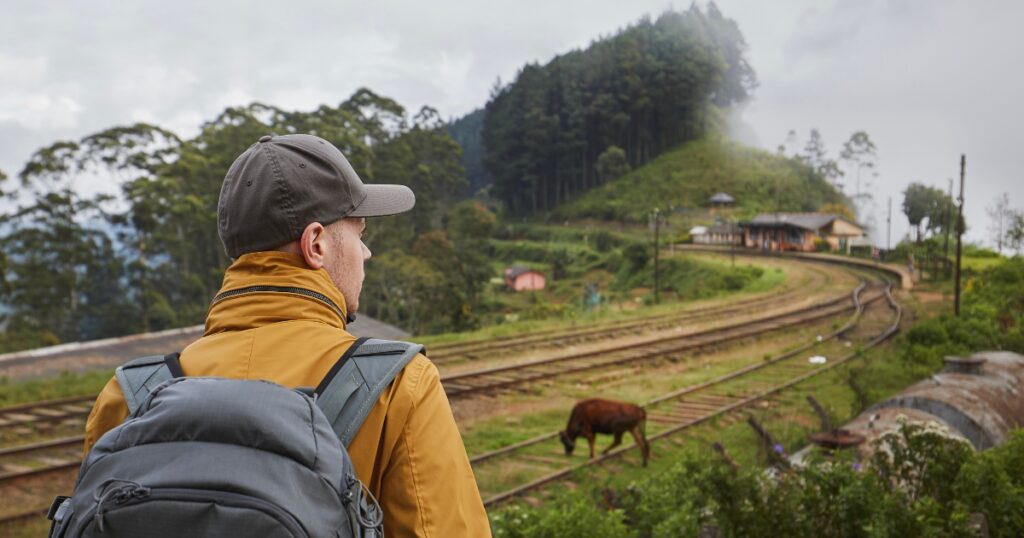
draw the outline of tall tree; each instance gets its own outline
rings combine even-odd
[[[745,100],[757,81],[745,58],[745,43],[734,22],[721,15],[716,6],[709,6],[706,13],[695,6],[683,13],[668,11],[654,20],[646,17],[613,36],[592,43],[588,48],[561,55],[545,65],[529,64],[523,67],[512,84],[496,87],[485,109],[481,135],[485,152],[483,163],[493,182],[493,194],[516,215],[546,210],[608,179],[597,171],[598,158],[610,146],[621,148],[629,167],[637,167],[669,148],[702,135],[708,128],[709,107],[730,105]]]
[[[877,148],[865,131],[857,131],[844,143],[839,157],[847,166],[854,178],[855,185],[853,197],[856,201],[865,196],[870,198],[870,178],[875,175],[874,170],[877,164]]]
[[[831,159],[828,154],[823,138],[820,133],[816,128],[812,128],[806,145],[800,158],[816,173],[830,182],[837,190],[842,191],[842,185],[839,181],[843,174],[835,160]]]
[[[1010,206],[1009,197],[1008,193],[1004,192],[996,197],[992,204],[985,209],[990,220],[989,227],[990,236],[998,251],[1001,255],[1007,239],[1007,234],[1012,220],[1013,212]]]
[[[472,195],[487,186],[490,182],[490,178],[483,164],[484,150],[482,139],[482,134],[484,115],[484,109],[480,108],[447,125],[448,134],[462,147],[462,165],[465,170],[465,175],[468,182],[468,194]]]
[[[1010,217],[1006,235],[1007,241],[1007,246],[1014,249],[1019,255],[1024,247],[1024,211],[1019,210],[1015,210]]]
[[[615,146],[609,146],[598,158],[596,164],[596,172],[602,183],[615,179],[629,172],[630,168],[625,153],[622,149]]]
[[[2,225],[8,231],[0,240],[4,254],[5,268],[3,302],[10,311],[7,332],[18,331],[35,335],[39,343],[54,343],[117,334],[134,329],[135,312],[121,298],[119,287],[121,271],[110,240],[104,233],[82,222],[101,222],[97,201],[82,198],[69,189],[42,193],[31,203],[3,216]]]
[[[904,192],[903,210],[909,222],[915,229],[916,242],[920,243],[923,239],[923,231],[922,226],[926,225],[927,230],[934,233],[944,229],[947,224],[947,219],[952,209],[952,202],[947,194],[940,189],[914,182],[910,184]]]

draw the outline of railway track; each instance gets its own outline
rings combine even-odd
[[[450,400],[456,400],[470,395],[491,394],[513,387],[609,366],[655,359],[756,336],[781,329],[830,317],[855,308],[857,297],[844,296],[810,306],[694,332],[662,336],[628,344],[606,347],[521,363],[441,376],[441,381]],[[863,282],[857,289],[855,294],[864,287]]]
[[[612,339],[628,334],[658,330],[696,319],[716,318],[794,300],[809,293],[822,288],[832,283],[832,274],[808,264],[807,268],[815,272],[819,280],[811,284],[784,290],[780,292],[734,301],[724,305],[703,307],[606,323],[594,324],[568,329],[563,328],[534,331],[524,334],[503,336],[446,344],[435,344],[428,347],[431,360],[438,365],[478,358],[484,352],[494,352],[503,354],[523,348],[536,349],[554,344],[561,345],[597,339]]]
[[[836,315],[852,309],[859,312],[859,297],[865,286],[859,286],[851,298],[845,297],[794,310],[771,319],[760,319],[752,322],[738,323],[692,333],[648,340],[638,344],[573,354],[515,365],[450,375],[441,378],[446,390],[453,399],[475,394],[499,392],[525,383],[628,362],[636,362],[746,338],[782,328]],[[55,473],[66,473],[80,466],[83,436],[70,436],[0,449],[0,491],[24,479]],[[0,435],[23,432],[44,432],[63,423],[75,424],[81,432],[81,424],[91,408],[94,396],[63,399],[0,409]],[[651,327],[663,322],[679,325],[679,320],[749,311],[775,302],[784,301],[808,290],[804,288],[756,298],[720,307],[711,307],[619,322],[611,330],[635,331],[643,325]],[[587,338],[590,331],[608,331],[607,327],[595,328],[591,326],[571,331],[548,331],[532,334],[526,338],[508,338],[498,344],[520,347],[535,346],[565,338]],[[0,516],[0,523],[28,518],[38,510]],[[460,353],[487,351],[493,342],[486,342],[484,348],[462,345]],[[499,453],[474,457],[474,464],[499,456]],[[820,271],[827,283],[832,277],[828,272]],[[489,503],[502,502],[489,499]]]
[[[830,317],[857,308],[857,296],[866,285],[861,283],[850,298],[842,297],[768,318],[732,324],[687,334],[655,338],[644,342],[593,350],[519,364],[445,376],[441,380],[450,400],[478,394],[492,394],[515,386],[615,365],[660,358],[754,336],[787,327]],[[85,437],[73,436],[0,449],[0,487],[22,479],[77,468],[81,463],[81,447]],[[23,426],[61,420],[86,415],[93,398],[76,398],[16,407],[14,412],[1,414],[10,424]]]
[[[892,284],[886,280],[881,286],[882,294],[873,298],[861,294],[870,293],[870,286],[858,287],[854,295],[855,313],[847,323],[821,340],[809,343],[771,360],[754,363],[705,382],[680,389],[657,397],[643,404],[648,411],[648,428],[656,430],[648,437],[648,441],[654,442],[745,407],[845,363],[869,348],[889,338],[898,330],[902,317],[902,308],[891,296]],[[857,325],[866,307],[881,298],[885,299],[888,307],[893,311],[893,322],[874,335],[859,349],[847,353],[825,365],[813,365],[799,359],[808,351],[853,330]],[[635,444],[629,444],[582,463],[567,465],[564,459],[544,454],[524,454],[523,458],[529,467],[548,467],[550,472],[519,485],[485,498],[485,507],[492,507],[566,477],[577,470],[619,457],[630,450],[635,450]],[[506,458],[514,458],[533,447],[557,438],[558,432],[549,432],[530,439],[471,457],[475,472],[480,473],[482,467],[494,463],[508,463]],[[560,444],[555,451],[556,456],[560,450]]]
[[[0,477],[5,471],[5,460],[18,453],[19,447],[8,447],[15,440],[22,442],[28,439],[41,438],[51,438],[55,436],[84,429],[85,420],[91,409],[95,398],[94,396],[80,396],[13,406],[0,409],[0,448],[0,463]]]
[[[577,353],[512,365],[444,376],[441,380],[450,399],[462,398],[471,394],[491,394],[520,385],[614,365],[642,361],[707,347],[754,336],[786,327],[836,315],[855,307],[850,299],[844,296],[803,308],[789,311],[777,316],[732,324],[691,333],[659,337],[639,343]],[[78,467],[81,462],[81,447],[85,437],[79,435],[47,440],[0,449],[0,487],[25,478],[59,472]],[[0,410],[0,428],[38,428],[42,425],[77,419],[80,423],[91,407],[94,397],[79,397],[14,407]],[[740,308],[747,310],[752,307],[749,303]]]

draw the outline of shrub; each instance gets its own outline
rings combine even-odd
[[[541,508],[530,509],[519,506],[514,506],[500,512],[490,514],[492,532],[495,538],[560,538],[572,536],[584,536],[588,538],[623,538],[635,536],[625,525],[622,512],[617,510],[605,510],[597,507],[593,501],[580,495],[568,494]]]
[[[594,244],[598,252],[607,252],[616,246],[617,241],[615,239],[609,231],[599,230],[593,234]]]
[[[651,258],[650,247],[644,243],[634,242],[628,245],[622,250],[623,258],[626,263],[625,270],[632,274],[642,270],[647,266]]]
[[[768,474],[757,468],[735,468],[709,453],[691,453],[667,470],[631,484],[621,491],[604,489],[599,501],[593,493],[581,490],[563,493],[555,502],[536,508],[518,506],[490,515],[495,537],[558,536],[656,537],[697,536],[704,524],[715,524],[726,537],[828,536],[847,537],[892,536],[969,536],[968,520],[972,513],[985,514],[992,536],[1021,536],[1024,528],[1024,432],[1014,432],[1007,444],[985,453],[974,453],[964,441],[949,437],[932,426],[904,425],[897,431],[882,436],[870,464],[862,466],[843,455],[828,457],[814,452],[804,466]]]

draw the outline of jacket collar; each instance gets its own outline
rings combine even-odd
[[[226,331],[251,329],[277,322],[300,320],[318,321],[344,329],[347,316],[345,299],[324,269],[311,270],[300,256],[282,252],[268,251],[245,254],[236,259],[226,271],[221,289],[213,300],[207,316],[204,336]]]

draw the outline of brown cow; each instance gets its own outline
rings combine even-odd
[[[591,460],[595,457],[594,450],[595,434],[599,433],[614,435],[614,442],[601,453],[606,454],[612,449],[620,445],[623,432],[630,431],[641,450],[643,464],[646,468],[649,452],[649,445],[645,436],[646,411],[638,406],[626,403],[601,399],[589,399],[578,402],[573,408],[566,429],[559,434],[567,455],[571,455],[575,447],[576,438],[582,436],[588,440]]]

